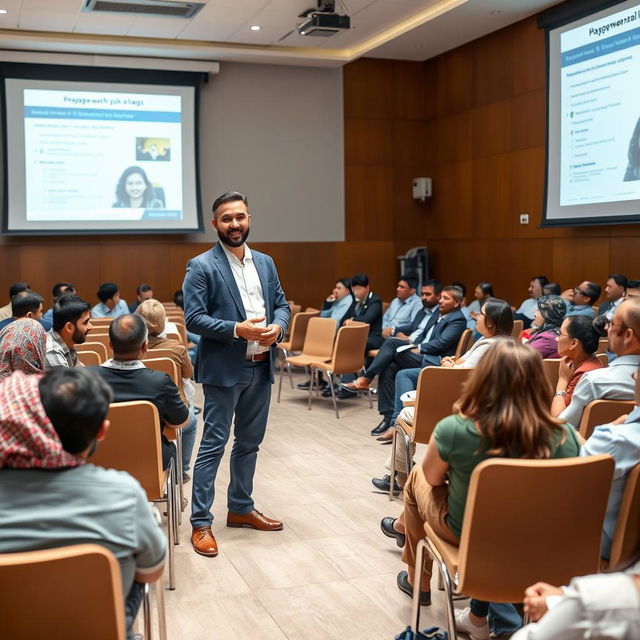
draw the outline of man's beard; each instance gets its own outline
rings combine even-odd
[[[247,228],[239,237],[238,239],[231,239],[228,234],[223,233],[218,228],[218,236],[220,241],[224,244],[230,247],[236,248],[242,246],[245,242],[249,234],[250,228]]]
[[[87,334],[85,333],[80,329],[76,327],[73,334],[72,339],[74,344],[82,344],[86,342]]]

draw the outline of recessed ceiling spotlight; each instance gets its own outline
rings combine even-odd
[[[253,31],[257,31],[261,30],[261,26],[259,25],[253,25],[249,28]]]
[[[4,9],[0,9],[0,14],[6,14],[7,12],[8,11]]]

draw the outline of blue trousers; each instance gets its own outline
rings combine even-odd
[[[231,424],[235,414],[234,439],[230,463],[230,482],[227,494],[228,510],[242,515],[255,509],[252,498],[253,480],[259,447],[264,437],[271,395],[271,385],[268,361],[256,362],[246,361],[240,380],[233,387],[223,387],[211,385],[203,385],[205,399],[204,408],[204,427],[202,439],[195,464],[193,478],[191,527],[209,526],[214,518],[210,510],[214,500],[216,474],[230,434]]]
[[[501,635],[505,633],[513,633],[522,626],[522,620],[514,606],[508,603],[489,603],[473,599],[470,599],[470,609],[473,614],[479,617],[489,617],[489,624],[491,629],[495,635]]]
[[[190,462],[194,446],[197,433],[197,421],[192,404],[189,407],[189,421],[188,425],[182,428],[182,456],[183,472],[187,472],[190,468]]]
[[[391,418],[392,422],[396,419],[403,407],[402,401],[400,399],[403,394],[416,389],[418,379],[421,369],[419,368],[410,368],[408,369],[402,369],[397,372],[395,379],[395,387],[394,408]]]

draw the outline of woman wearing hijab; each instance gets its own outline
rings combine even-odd
[[[533,324],[536,328],[531,333],[531,338],[525,343],[540,353],[543,358],[559,358],[557,338],[560,332],[560,327],[566,314],[567,309],[565,301],[559,295],[548,295],[537,298],[537,307],[534,315]]]
[[[21,371],[27,374],[34,374],[44,372],[46,349],[46,332],[40,322],[24,317],[13,322],[0,331],[0,381],[15,371]]]

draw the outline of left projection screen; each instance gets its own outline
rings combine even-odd
[[[2,232],[9,234],[52,233],[176,233],[200,231],[202,227],[199,203],[197,148],[197,85],[145,84],[122,82],[96,82],[4,77],[5,207]]]

